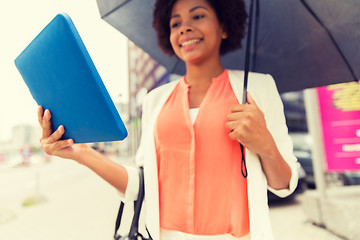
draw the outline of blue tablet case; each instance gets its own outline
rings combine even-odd
[[[57,129],[59,125],[64,125],[66,131],[62,139],[72,138],[77,143],[100,142],[122,140],[127,137],[127,131],[100,77],[83,42],[72,21],[68,15],[64,14],[58,14],[36,37],[15,60],[15,64],[28,87],[33,97],[38,104],[51,111],[52,115],[52,123],[53,129]]]

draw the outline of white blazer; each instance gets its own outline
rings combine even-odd
[[[250,232],[252,240],[272,240],[273,238],[269,215],[268,201],[267,196],[267,189],[281,197],[285,197],[291,194],[297,186],[298,178],[296,167],[296,159],[293,153],[293,148],[291,138],[289,137],[283,110],[283,105],[272,76],[258,73],[249,73],[248,91],[264,114],[267,126],[273,137],[281,154],[290,166],[292,173],[289,189],[276,190],[267,186],[267,181],[262,169],[260,161],[258,156],[246,148],[246,162],[248,173],[247,181],[250,224]],[[154,128],[157,117],[165,102],[168,98],[176,85],[179,81],[174,81],[158,88],[152,91],[145,97],[143,105],[142,126],[142,135],[140,145],[135,158],[137,166],[144,166],[145,190],[145,222],[153,240],[160,240],[159,211],[159,197],[157,164],[154,137]],[[138,168],[132,167],[126,167],[128,175],[128,185],[125,193],[122,197],[122,201],[126,202],[136,200],[139,186]],[[243,91],[243,71],[228,70],[230,82],[238,101],[241,102]]]

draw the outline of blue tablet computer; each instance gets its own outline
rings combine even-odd
[[[16,66],[21,75],[38,105],[50,110],[52,114],[52,125],[55,130],[58,126],[64,125],[66,131],[62,139],[72,138],[77,143],[83,143],[113,141],[122,140],[127,137],[127,131],[121,118],[102,81],[81,38],[68,14],[58,14],[36,37],[15,60]]]

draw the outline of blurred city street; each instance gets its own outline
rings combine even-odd
[[[10,169],[2,169],[0,173],[0,239],[4,240],[29,239],[39,240],[52,239],[64,240],[79,239],[111,239],[113,232],[115,219],[119,202],[118,194],[113,188],[83,166],[69,160],[59,159],[53,158],[50,163],[32,166],[21,166]],[[34,194],[44,198],[43,202],[27,207],[22,206],[24,201],[34,196]]]
[[[60,65],[73,62],[74,51],[69,46],[60,51],[64,41],[57,45],[50,38],[48,51],[39,51],[39,45],[31,43],[47,24],[59,13],[66,13],[70,16],[78,32],[82,51],[89,55],[84,62],[91,68],[90,77],[94,78],[102,93],[108,92],[107,104],[113,102],[128,132],[128,137],[123,140],[113,139],[85,141],[93,148],[122,164],[133,164],[133,156],[139,147],[142,131],[142,104],[147,93],[160,86],[179,79],[184,73],[174,71],[186,66],[179,62],[171,66],[169,56],[163,56],[154,39],[153,28],[142,28],[151,23],[149,14],[137,14],[147,12],[152,1],[108,1],[34,0],[30,1],[6,1],[0,19],[2,34],[0,65],[0,134],[0,240],[112,240],[120,201],[119,192],[89,169],[73,161],[44,155],[39,140],[42,135],[42,130],[38,123],[37,110],[39,104],[53,111],[47,100],[41,103],[33,92],[34,82],[29,83],[13,62],[24,51],[27,56],[33,56],[26,47],[30,44],[36,46],[35,52],[45,53],[40,59],[51,59],[50,48],[63,55],[69,53],[65,62],[54,61],[53,70],[48,74],[50,60],[44,61],[44,65],[36,64],[30,58],[28,69],[33,65],[33,70],[45,69],[40,75],[46,83],[63,73],[75,80],[80,79],[68,66],[60,70]],[[260,48],[252,54],[251,70],[272,75],[280,92],[288,131],[293,143],[293,152],[298,161],[299,186],[290,198],[270,201],[270,214],[275,240],[360,240],[360,86],[359,55],[355,54],[360,48],[357,36],[359,22],[358,13],[359,1],[330,1],[337,7],[320,7],[325,1],[301,1],[308,9],[291,12],[297,8],[297,4],[287,3],[290,11],[279,11],[275,6],[273,14],[287,18],[277,17],[254,25],[258,43],[254,42],[254,47]],[[52,83],[48,89],[39,91],[39,95],[47,97],[57,105],[61,102],[55,95],[73,100],[66,110],[90,109],[97,115],[84,120],[96,120],[108,106],[95,110],[93,101],[88,101],[79,107],[79,94],[70,94],[68,89],[61,91]],[[242,52],[238,51],[227,60],[226,69],[242,69]],[[281,32],[291,28],[289,23],[297,23],[306,34],[295,36],[299,31]],[[125,225],[130,226],[132,206],[127,204],[124,214]],[[268,118],[278,104],[270,104],[265,110],[267,122],[275,126]],[[81,129],[88,127],[85,132],[91,134],[95,129],[81,122]],[[79,93],[87,92],[77,81],[70,81],[71,86],[81,86]],[[108,128],[107,122],[99,121],[99,130]],[[136,35],[140,41],[135,41],[135,35],[127,38],[128,30]],[[92,100],[100,102],[88,91]],[[301,15],[311,9],[311,14]],[[347,19],[349,24],[339,24]],[[317,29],[329,25],[328,29]],[[268,33],[280,35],[271,37]],[[56,81],[63,87],[63,81]],[[52,121],[58,117],[54,113]],[[119,29],[121,24],[126,31]],[[308,2],[313,2],[313,9]],[[122,225],[121,232],[126,231]],[[300,70],[303,64],[305,71]]]
[[[118,192],[89,170],[82,166],[69,160],[53,158],[47,163],[25,166],[20,166],[9,168],[0,168],[0,240],[18,240],[23,239],[46,240],[50,239],[57,240],[76,240],[80,239],[95,240],[112,239],[114,224],[119,204]],[[295,240],[306,240],[310,239],[323,240],[336,240],[340,239],[327,231],[312,224],[307,220],[301,206],[302,199],[300,194],[294,200],[279,201],[272,203],[270,209],[275,239],[280,240],[290,239]],[[35,196],[39,197],[40,202],[30,206],[23,206],[23,202]],[[124,158],[118,161],[129,164],[130,159]]]

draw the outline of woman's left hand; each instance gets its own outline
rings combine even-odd
[[[275,143],[270,133],[267,128],[265,118],[263,112],[259,108],[249,93],[247,93],[247,104],[239,105],[235,105],[231,107],[231,112],[228,116],[228,121],[226,125],[230,132],[229,134],[230,138],[239,142],[251,151],[256,153],[260,155],[267,155],[270,147]]]
[[[225,126],[230,130],[230,138],[240,142],[248,149],[260,156],[262,167],[268,182],[269,186],[275,189],[284,189],[289,187],[291,175],[291,170],[289,166],[285,161],[278,150],[275,142],[271,134],[267,128],[265,118],[263,113],[259,108],[248,92],[247,97],[247,104],[243,105],[234,105],[231,110],[231,112],[228,116],[228,121]]]

